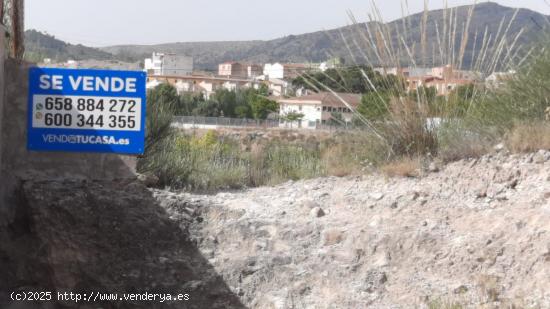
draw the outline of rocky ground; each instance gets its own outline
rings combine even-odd
[[[201,195],[161,190],[153,190],[154,196],[173,221],[187,231],[201,253],[222,277],[232,291],[249,308],[415,308],[431,305],[435,308],[447,308],[439,305],[457,302],[468,308],[550,308],[550,152],[541,151],[535,154],[521,155],[493,154],[477,159],[462,160],[439,168],[432,166],[432,171],[417,178],[389,178],[379,174],[358,177],[317,179],[285,183],[281,185],[213,195]]]
[[[418,178],[389,178],[377,173],[359,177],[314,179],[234,192],[203,195],[146,188],[155,182],[152,177],[143,177],[113,181],[91,181],[80,179],[22,179],[17,192],[16,219],[5,227],[0,227],[0,308],[50,309],[55,308],[111,309],[152,308],[423,308],[550,308],[550,152],[544,151],[526,155],[506,155],[502,149],[499,154],[461,161],[439,167],[433,165]],[[136,301],[70,302],[13,302],[9,294],[15,291],[51,291],[139,293],[189,293],[190,301],[161,303]],[[463,307],[444,307],[451,302],[462,303]]]

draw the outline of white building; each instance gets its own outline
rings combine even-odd
[[[77,61],[73,60],[69,59],[71,60],[67,60],[66,65],[66,67],[76,69],[74,68],[78,68],[79,64]]]
[[[271,95],[279,97],[282,96],[288,95],[289,84],[290,83],[286,81],[281,79],[271,78],[267,82],[269,91]]]
[[[274,78],[277,79],[293,79],[305,73],[313,71],[320,71],[319,64],[315,65],[315,64],[288,63],[280,64],[282,63],[276,63],[270,64],[268,63],[264,65],[263,74],[270,79]]]
[[[503,86],[506,82],[512,79],[516,73],[516,71],[512,70],[511,70],[507,72],[495,72],[488,76],[485,80],[485,81],[487,88],[492,89],[496,89]]]
[[[268,63],[264,65],[264,67],[263,74],[267,76],[271,79],[283,79],[284,77],[284,67],[281,63],[277,63],[271,64]]]
[[[150,75],[161,75],[180,76],[184,76],[192,74],[193,70],[193,57],[182,56],[173,54],[156,53],[152,53],[152,58],[145,59],[144,70]]]
[[[333,117],[333,113],[338,113],[344,120],[347,124],[352,121],[353,115],[352,109],[356,109],[361,101],[361,95],[348,93],[338,93],[337,95],[327,92],[322,92],[303,96],[278,100],[281,121],[280,126],[285,127],[296,127],[308,129],[316,129],[323,125],[328,123]],[[289,113],[296,113],[304,115],[300,120],[292,123],[284,120]]]

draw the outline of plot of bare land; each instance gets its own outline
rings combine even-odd
[[[245,305],[254,308],[393,308],[411,308],[431,304],[459,303],[466,307],[498,308],[512,304],[524,308],[550,308],[550,152],[541,151],[530,155],[493,155],[460,161],[418,178],[388,178],[382,175],[347,178],[325,178],[286,183],[276,187],[263,187],[239,192],[202,195],[155,190],[154,195],[170,216],[188,231],[202,253]]]

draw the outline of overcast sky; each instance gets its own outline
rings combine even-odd
[[[255,0],[67,0],[26,0],[26,28],[41,30],[72,43],[80,43],[92,46],[102,46],[120,44],[149,44],[190,41],[247,40],[257,39],[266,40],[293,34],[299,34],[343,26],[350,23],[346,11],[350,9],[359,21],[365,21],[370,11],[370,0],[275,0],[269,1]],[[514,7],[521,6],[550,15],[550,0],[499,0],[493,1],[508,6]],[[401,3],[406,0],[377,0],[376,2],[386,21],[401,17]],[[414,13],[423,10],[424,0],[408,0],[410,13]],[[474,0],[448,0],[449,6],[472,4]],[[443,8],[443,0],[429,0],[430,9]]]

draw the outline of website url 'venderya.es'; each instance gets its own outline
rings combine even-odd
[[[190,295],[186,293],[171,294],[165,293],[151,293],[147,292],[141,293],[109,293],[91,292],[85,293],[63,292],[12,292],[10,295],[12,301],[53,301],[72,302],[76,303],[83,302],[99,302],[112,301],[135,302],[156,302],[160,303],[169,302],[190,301]]]
[[[84,135],[63,135],[49,134],[45,134],[41,136],[43,137],[44,142],[49,143],[72,144],[91,144],[114,145],[130,145],[130,140],[126,138],[117,139],[113,136]]]

